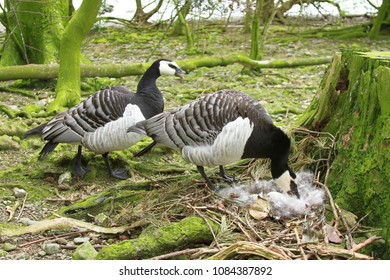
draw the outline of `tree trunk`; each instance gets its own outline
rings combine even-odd
[[[56,89],[56,96],[54,101],[49,105],[48,112],[63,110],[66,107],[72,107],[80,101],[80,69],[81,47],[84,40],[95,21],[101,5],[102,0],[83,0],[82,4],[75,14],[69,22],[63,34],[61,41],[61,47],[59,55],[60,64],[59,71],[58,81]]]
[[[246,0],[245,5],[244,25],[243,32],[249,34],[251,31],[252,13],[253,13],[252,8],[252,1],[250,0]]]
[[[369,38],[371,39],[375,39],[378,37],[380,30],[382,24],[385,19],[390,16],[390,0],[383,0],[382,4],[378,11],[378,14],[374,21],[372,28],[369,33]]]
[[[343,52],[344,54],[335,56],[322,81],[319,90],[306,111],[297,123],[311,130],[328,132],[337,136],[337,154],[334,159],[327,183],[335,200],[341,207],[349,210],[362,217],[368,214],[362,223],[382,229],[382,235],[387,244],[375,249],[384,259],[390,257],[390,155],[390,52],[375,52],[363,53]]]
[[[136,0],[136,10],[134,15],[131,21],[136,23],[139,24],[146,24],[151,17],[156,13],[158,12],[161,7],[163,3],[163,0],[159,0],[157,4],[153,9],[148,12],[145,12],[142,4],[142,0]]]
[[[326,64],[331,61],[331,57],[304,58],[284,59],[280,60],[260,61],[252,60],[243,55],[237,54],[232,54],[228,56],[200,58],[184,60],[178,60],[177,62],[185,71],[191,71],[200,67],[208,67],[225,66],[236,63],[239,63],[249,68],[259,69],[264,68],[285,68],[305,66]],[[89,64],[85,65],[81,65],[81,77],[106,77],[117,78],[127,76],[142,75],[151,63],[137,63],[135,64],[109,64],[95,65]],[[0,68],[0,81],[14,80],[19,79],[50,79],[57,78],[60,65],[56,64],[45,65],[31,64],[22,66],[12,66]]]
[[[249,58],[256,60],[259,58],[263,55],[259,52],[259,37],[260,29],[259,31],[261,19],[262,14],[263,0],[256,0],[256,6],[254,14],[252,23],[251,38],[251,46]]]
[[[171,34],[174,35],[185,35],[186,33],[186,24],[188,25],[185,20],[186,17],[189,13],[191,9],[191,1],[185,1],[185,2],[181,8],[179,9],[177,1],[175,0],[174,2],[177,12],[178,18],[179,19],[174,22]],[[184,20],[184,25],[183,22],[183,18]]]
[[[49,1],[50,0],[35,1],[27,1],[5,0],[5,13],[3,17],[3,23],[6,28],[6,37],[3,52],[1,59],[1,65],[4,66],[35,63],[42,64],[57,63],[59,46],[62,33],[69,19],[69,0]]]
[[[178,0],[174,0],[174,3],[177,11],[178,19],[175,25],[176,25],[176,31],[175,30],[172,32],[176,32],[180,26],[184,31],[186,38],[187,45],[186,48],[188,53],[193,53],[197,51],[195,45],[193,33],[189,25],[185,19],[190,10],[192,2],[190,1],[186,1],[183,6],[179,8]]]

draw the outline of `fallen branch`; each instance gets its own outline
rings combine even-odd
[[[245,241],[239,241],[224,249],[207,259],[214,260],[222,260],[231,259],[238,255],[254,255],[259,256],[265,259],[272,260],[282,260],[291,259],[287,255],[278,253],[274,251],[260,243],[249,242]]]
[[[19,220],[23,212],[27,198],[28,194],[27,192],[26,194],[23,201],[22,207],[18,216],[16,220]]]
[[[11,228],[0,228],[0,235],[9,236],[18,236],[26,234],[34,234],[50,230],[59,229],[63,229],[75,227],[82,228],[92,231],[100,233],[111,234],[116,234],[121,233],[127,230],[147,224],[148,222],[144,220],[141,220],[129,225],[119,227],[107,228],[94,225],[93,224],[71,218],[61,217],[55,219],[39,221],[31,225],[25,227]]]
[[[369,260],[373,259],[372,257],[349,250],[330,245],[324,245],[320,244],[318,245],[308,245],[307,248],[313,251],[317,254],[321,256],[335,257],[339,257],[345,259]]]
[[[356,252],[360,250],[370,244],[374,242],[382,239],[382,237],[377,236],[373,236],[364,241],[356,245],[355,244],[351,250],[352,252]]]
[[[244,55],[238,54],[234,54],[224,57],[210,57],[176,61],[184,70],[188,72],[200,67],[209,67],[224,66],[239,63],[247,67],[256,69],[265,68],[284,68],[317,65],[330,63],[332,57],[304,58],[286,59],[262,61],[258,61],[250,59]],[[14,80],[19,79],[53,79],[58,77],[59,64],[30,64],[27,65],[0,67],[0,81]],[[127,76],[142,75],[151,63],[137,63],[135,64],[123,64],[81,65],[81,77],[106,77],[117,78]]]
[[[101,249],[95,259],[143,259],[161,255],[167,254],[175,250],[184,250],[185,247],[202,244],[210,244],[214,240],[207,223],[202,218],[193,216],[189,216],[181,221],[167,224],[158,228],[147,228],[142,232],[138,238],[124,241],[120,243],[107,246]],[[210,220],[207,222],[211,225],[213,232],[217,232],[220,226]]]

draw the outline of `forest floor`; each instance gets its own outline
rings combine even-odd
[[[134,192],[122,204],[106,207],[109,225],[119,225],[145,218],[155,225],[177,220],[195,213],[191,207],[213,204],[218,199],[209,194],[194,166],[183,161],[180,155],[164,148],[157,148],[151,153],[139,159],[132,157],[133,153],[150,143],[150,138],[125,151],[111,153],[113,166],[127,166],[130,170],[131,178],[125,181],[118,181],[108,178],[101,156],[84,151],[84,157],[91,171],[84,179],[71,178],[59,183],[59,177],[70,172],[70,163],[76,152],[76,146],[61,144],[47,160],[38,162],[37,157],[44,144],[39,138],[24,139],[22,133],[50,119],[42,112],[12,116],[0,111],[0,224],[21,225],[21,220],[27,223],[53,217],[53,213],[66,214],[71,217],[92,221],[99,212],[90,211],[86,215],[81,204],[69,211],[71,206],[82,202],[92,195],[98,195],[104,191],[126,188]],[[327,65],[277,69],[264,69],[258,74],[244,72],[242,65],[235,64],[224,67],[200,68],[187,74],[182,83],[175,77],[161,77],[157,83],[166,100],[165,108],[170,109],[195,99],[203,94],[226,88],[241,90],[262,102],[276,124],[286,130],[293,128],[295,121],[312,100]],[[214,23],[197,25],[195,39],[199,53],[187,54],[184,36],[171,36],[161,29],[131,29],[117,26],[94,28],[83,47],[83,55],[95,64],[106,63],[130,63],[150,61],[161,58],[176,60],[201,57],[215,57],[236,53],[249,53],[251,35],[242,33],[242,25],[233,24],[223,31],[221,25]],[[307,21],[294,20],[290,26],[272,25],[265,46],[263,60],[331,56],[342,48],[376,51],[389,51],[390,34],[371,42],[367,37],[353,38],[339,38],[327,37],[325,33],[318,33],[313,37],[302,36],[305,30],[323,27],[335,28],[357,22],[345,22]],[[73,229],[73,233],[61,230],[38,234],[31,234],[10,238],[0,237],[0,242],[16,245],[15,249],[1,255],[0,259],[71,259],[78,242],[75,237],[85,236],[98,249],[102,246],[137,236],[142,228],[119,235],[107,235]],[[31,104],[45,105],[53,99],[55,82],[16,81],[0,83],[0,105],[5,105],[17,112],[21,112]],[[83,80],[83,98],[108,85],[123,85],[135,91],[139,77],[126,77],[121,79],[91,78]],[[244,162],[240,165],[231,165],[227,170],[241,180],[248,180],[248,166],[253,163]],[[60,249],[54,252],[47,252],[44,243],[58,243]],[[15,189],[23,189],[28,197],[20,198]],[[11,217],[16,204],[21,204]],[[263,175],[270,177],[267,170]],[[216,169],[206,171],[212,173]]]

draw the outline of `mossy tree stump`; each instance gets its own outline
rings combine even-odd
[[[299,120],[297,124],[312,130],[329,132],[337,136],[337,153],[334,159],[327,183],[338,206],[352,211],[360,217],[368,215],[362,223],[382,229],[382,236],[386,241],[386,245],[381,244],[379,248],[375,248],[381,258],[390,258],[389,248],[390,242],[390,52],[353,52],[345,51],[341,54],[336,54],[323,79],[316,95],[306,111]]]

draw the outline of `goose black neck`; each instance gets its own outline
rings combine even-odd
[[[288,165],[288,159],[290,151],[290,140],[284,132],[277,128],[274,133],[272,155],[270,156],[271,160],[271,171],[273,179],[280,177],[285,171],[289,170]]]
[[[137,87],[137,94],[145,94],[149,95],[154,93],[155,94],[161,94],[158,88],[157,89],[156,81],[160,76],[160,74],[158,68],[153,65],[143,74],[143,75],[140,80]]]

